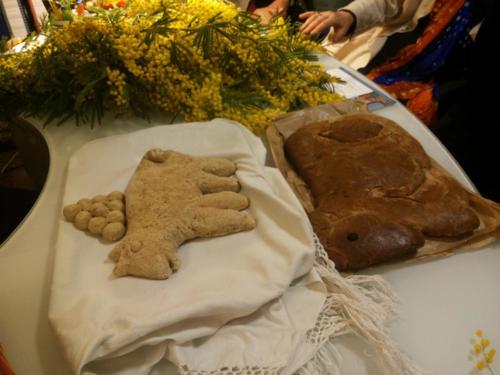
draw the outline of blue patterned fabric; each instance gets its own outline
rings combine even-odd
[[[443,66],[453,49],[457,48],[465,50],[472,42],[469,32],[475,25],[475,21],[473,15],[473,1],[466,1],[458,13],[450,23],[432,43],[427,46],[417,57],[404,66],[393,70],[377,77],[374,81],[379,84],[390,85],[402,81],[407,81],[411,82],[418,81],[424,81],[430,78],[437,70]]]

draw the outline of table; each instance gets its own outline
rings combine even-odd
[[[46,183],[34,207],[10,238],[0,248],[0,339],[7,355],[18,375],[45,374],[65,375],[70,373],[50,327],[47,316],[56,236],[68,161],[73,152],[90,140],[111,135],[126,133],[143,128],[168,123],[168,119],[157,115],[149,123],[143,120],[128,118],[117,120],[110,117],[104,119],[105,126],[95,128],[66,126],[41,128],[40,124],[35,124],[46,139],[51,153],[50,168]],[[389,327],[391,335],[420,366],[440,374],[469,374],[475,365],[469,358],[472,337],[477,328],[482,328],[493,344],[500,345],[500,244],[499,241],[478,251],[467,252],[422,263],[412,263],[379,267],[363,271],[369,274],[381,274],[391,283],[402,300],[400,317]],[[400,124],[421,142],[427,152],[468,188],[473,188],[472,184],[451,156],[430,131],[399,103],[376,112]],[[377,375],[372,359],[366,355],[369,349],[356,337],[346,337],[338,339],[338,348],[344,359],[340,372],[352,375]],[[160,363],[152,373],[173,375],[177,372],[168,363]],[[329,57],[323,56],[320,61],[329,69],[344,65]],[[365,78],[351,70],[352,74],[367,82]]]

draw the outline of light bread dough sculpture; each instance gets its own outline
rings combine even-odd
[[[240,189],[239,181],[233,176],[237,166],[230,160],[214,158],[197,158],[175,152],[154,149],[148,151],[139,164],[126,189],[126,212],[128,228],[126,235],[109,254],[109,258],[117,263],[113,272],[117,277],[129,275],[153,279],[165,279],[179,268],[180,263],[176,255],[177,248],[185,241],[199,237],[208,237],[224,235],[255,228],[255,220],[247,213],[238,211],[248,207],[249,201],[245,196],[237,193]]]
[[[114,191],[106,196],[102,195],[98,195],[92,198],[82,198],[76,203],[65,206],[63,212],[64,217],[69,221],[74,223],[75,227],[83,231],[87,230],[93,234],[100,236],[109,241],[115,241],[121,239],[126,231],[125,223],[124,196],[122,192]]]

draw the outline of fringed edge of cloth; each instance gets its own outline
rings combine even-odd
[[[297,371],[296,375],[307,375],[338,374],[341,358],[335,346],[334,338],[346,334],[354,334],[366,341],[374,350],[376,362],[382,374],[423,375],[429,373],[421,369],[405,354],[401,351],[396,343],[388,334],[386,328],[388,323],[397,316],[399,300],[393,289],[381,276],[355,275],[344,277],[336,269],[317,237],[315,235],[316,255],[315,268],[321,277],[326,286],[328,294],[323,310],[319,317],[315,331],[320,333],[314,339],[316,346],[320,343],[321,347],[312,359]]]

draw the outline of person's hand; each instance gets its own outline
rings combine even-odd
[[[256,16],[259,17],[261,23],[266,24],[268,24],[275,15],[278,14],[284,17],[286,13],[286,9],[283,7],[278,7],[270,5],[270,6],[254,9],[256,10],[252,13]]]
[[[305,21],[301,27],[301,31],[306,34],[315,35],[330,27],[334,27],[334,33],[329,36],[330,41],[336,43],[342,40],[346,35],[354,20],[353,16],[349,12],[341,11],[334,12],[332,11],[317,12],[309,11],[299,15],[299,18]]]

